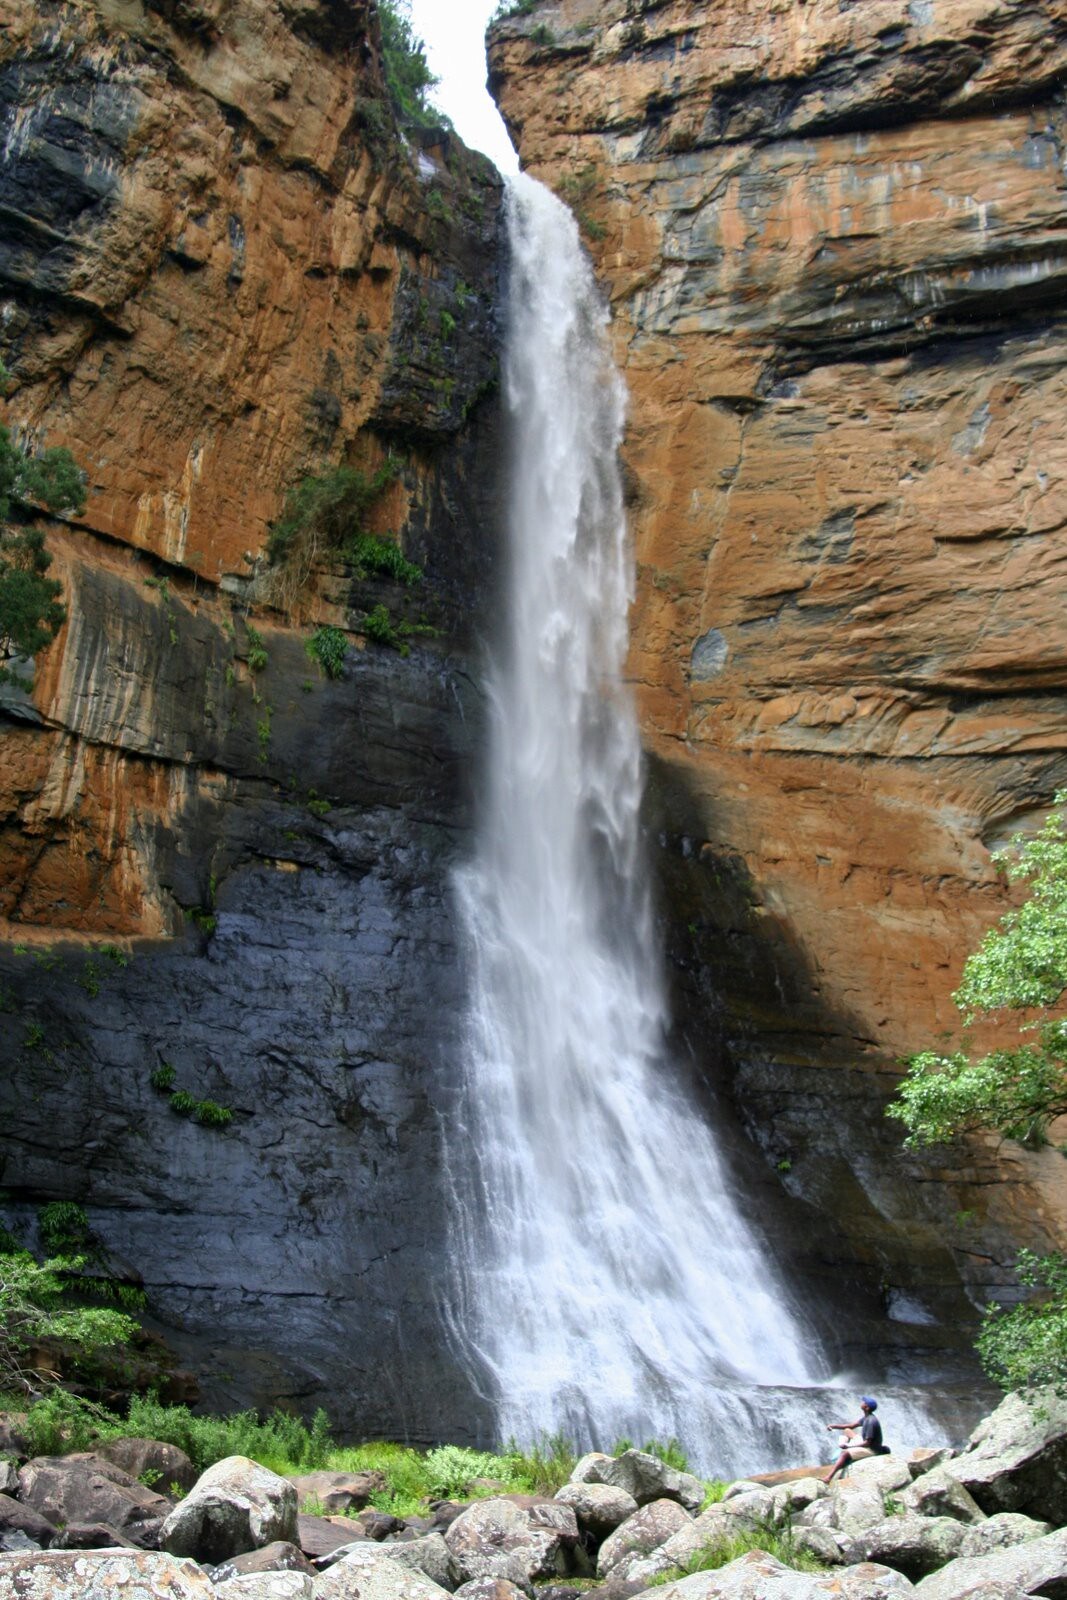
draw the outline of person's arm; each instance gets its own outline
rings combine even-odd
[[[861,1418],[853,1422],[837,1424],[827,1424],[827,1431],[840,1430],[847,1430],[854,1429],[862,1425],[863,1418],[861,1414]]]

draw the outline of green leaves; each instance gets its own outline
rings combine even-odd
[[[68,449],[56,448],[33,454],[13,440],[8,428],[0,424],[0,652],[31,658],[49,645],[67,618],[60,601],[61,584],[45,576],[53,560],[45,548],[43,533],[33,527],[13,528],[8,526],[13,510],[31,511],[36,508],[55,513],[83,510],[85,499],[83,477]],[[24,682],[15,672],[0,664],[0,682]],[[7,376],[0,366],[0,386]]]
[[[1029,884],[1030,896],[1019,909],[1008,912],[965,963],[961,984],[954,997],[966,1023],[1010,1010],[1032,1013],[1020,1027],[1020,1044],[973,1059],[963,1050],[947,1055],[926,1051],[911,1058],[896,1101],[887,1113],[907,1125],[910,1146],[948,1141],[967,1131],[984,1128],[1021,1141],[1040,1136],[1050,1121],[1067,1110],[1067,1021],[1032,1015],[1057,1003],[1067,988],[1067,838],[1062,810],[1067,794],[1057,793],[1054,811],[1033,839],[1016,838],[1012,847],[995,858],[1011,880]]]

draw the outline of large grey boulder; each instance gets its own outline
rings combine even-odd
[[[1003,1511],[1018,1511],[1061,1527],[1067,1520],[1067,1399],[1048,1386],[1029,1395],[1011,1393],[973,1432],[967,1448],[945,1466],[987,1514]]]
[[[793,1533],[794,1548],[799,1551],[805,1551],[827,1565],[846,1565],[848,1560],[845,1553],[847,1543],[845,1536],[834,1532],[828,1528],[813,1526],[802,1526],[795,1529]]]
[[[959,1555],[966,1557],[978,1556],[1042,1537],[1053,1531],[1049,1523],[1028,1517],[1021,1513],[997,1513],[966,1531]]]
[[[1015,1586],[1029,1594],[1041,1594],[1053,1600],[1062,1600],[1067,1594],[1067,1529],[1061,1529],[1044,1537],[975,1557],[959,1557],[920,1582],[915,1591],[920,1600],[961,1600],[985,1585]]]
[[[106,1523],[136,1540],[138,1528],[154,1527],[171,1508],[168,1500],[145,1486],[112,1462],[95,1453],[78,1453],[63,1457],[42,1457],[29,1460],[19,1472],[19,1499],[54,1525]]]
[[[671,1565],[682,1566],[703,1550],[725,1541],[737,1533],[737,1522],[727,1514],[726,1507],[720,1503],[710,1507],[675,1533],[656,1553]]]
[[[567,1483],[557,1491],[555,1498],[573,1509],[580,1527],[588,1531],[596,1538],[605,1538],[637,1511],[637,1502],[626,1490],[607,1484],[581,1481]]]
[[[692,1474],[679,1472],[648,1452],[630,1449],[615,1457],[593,1453],[582,1458],[572,1474],[572,1482],[597,1482],[623,1489],[635,1499],[639,1506],[661,1499],[675,1499],[693,1514],[699,1512],[706,1495],[704,1484]]]
[[[964,1524],[951,1517],[924,1517],[912,1511],[900,1515],[890,1516],[864,1531],[846,1547],[845,1554],[849,1563],[876,1562],[891,1567],[915,1581],[937,1570],[959,1554],[965,1534]]]
[[[529,1593],[536,1579],[552,1577],[565,1571],[564,1540],[558,1529],[535,1525],[528,1510],[500,1497],[473,1503],[451,1523],[443,1535],[461,1581],[484,1577],[503,1577]]]
[[[216,1600],[216,1590],[205,1573],[194,1562],[156,1551],[102,1551],[36,1552],[0,1556],[0,1600],[150,1600]]]
[[[596,1591],[597,1600],[630,1600],[631,1596],[643,1594],[654,1584],[661,1574],[674,1571],[677,1564],[666,1558],[661,1549],[647,1554],[639,1551],[630,1552],[615,1564],[608,1576]]]
[[[378,1543],[369,1542],[355,1548],[316,1579],[314,1590],[315,1600],[450,1600],[448,1592],[424,1576],[388,1559]]]
[[[0,1458],[0,1493],[12,1495],[17,1495],[19,1485],[17,1461],[12,1458]]]
[[[731,1519],[736,1527],[758,1528],[764,1526],[773,1526],[781,1513],[781,1502],[776,1501],[774,1490],[767,1488],[757,1488],[723,1501],[715,1508],[725,1517]]]
[[[926,1517],[951,1517],[965,1524],[976,1524],[985,1520],[985,1515],[968,1491],[945,1467],[939,1466],[922,1475],[900,1494],[899,1499],[904,1508]]]
[[[944,1464],[954,1456],[955,1452],[952,1447],[914,1447],[904,1458],[909,1468],[913,1480],[926,1473]]]
[[[605,1578],[626,1555],[636,1554],[646,1556],[663,1545],[675,1534],[691,1524],[693,1520],[679,1503],[669,1498],[650,1502],[640,1508],[608,1537],[601,1546],[597,1560],[597,1574]]]
[[[292,1483],[245,1457],[233,1456],[216,1463],[202,1475],[188,1496],[169,1513],[162,1528],[161,1543],[165,1550],[213,1565],[276,1541],[297,1543],[297,1495]]]

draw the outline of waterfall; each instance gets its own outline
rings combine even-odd
[[[696,1463],[741,1472],[781,1455],[829,1459],[820,1425],[855,1402],[804,1392],[826,1373],[735,1195],[706,1118],[688,1098],[665,1046],[667,1006],[639,825],[643,767],[634,709],[622,683],[631,577],[618,461],[626,398],[608,351],[606,314],[571,215],[545,188],[521,176],[508,185],[511,269],[505,379],[511,430],[510,565],[505,629],[489,678],[491,724],[476,855],[457,880],[471,966],[471,1015],[460,1102],[447,1138],[455,1217],[454,1257],[459,1280],[451,1316],[455,1341],[479,1387],[494,1403],[500,1436],[526,1442],[557,1429],[584,1445],[677,1436]]]

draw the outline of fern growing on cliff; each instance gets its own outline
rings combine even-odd
[[[267,545],[267,557],[272,569],[271,598],[291,613],[306,590],[315,567],[331,555],[353,552],[363,533],[363,521],[369,509],[397,477],[401,463],[391,455],[373,473],[354,467],[338,466],[316,475],[308,475],[288,491],[281,516],[273,523]]]

